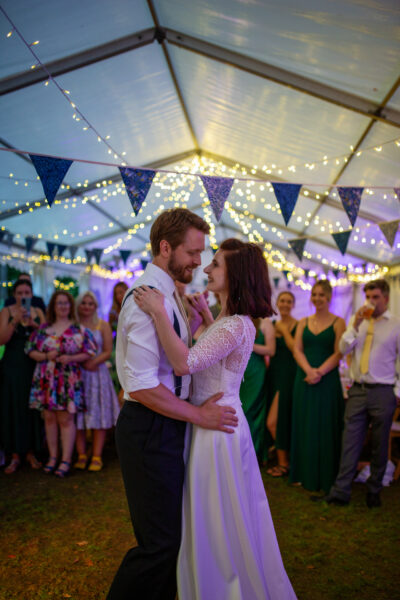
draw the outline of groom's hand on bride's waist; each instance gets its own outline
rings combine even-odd
[[[238,424],[238,419],[236,415],[236,410],[230,406],[218,405],[217,401],[223,397],[223,393],[217,393],[212,396],[200,406],[199,410],[200,416],[199,422],[197,424],[202,428],[222,431],[228,433],[234,433],[234,429]]]

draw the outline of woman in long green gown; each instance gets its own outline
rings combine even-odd
[[[242,383],[240,389],[240,398],[244,412],[248,422],[253,442],[258,459],[262,462],[266,460],[268,447],[271,441],[266,426],[266,417],[268,409],[266,366],[265,361],[266,356],[272,356],[275,352],[275,338],[273,326],[269,319],[260,319],[254,323],[256,327],[256,336],[252,353],[245,371]]]
[[[315,283],[312,289],[311,300],[316,310],[312,317],[301,319],[298,325],[295,340],[294,355],[298,366],[294,386],[292,418],[292,427],[290,481],[299,484],[311,491],[323,490],[327,494],[336,477],[339,465],[344,408],[344,403],[338,368],[341,356],[338,349],[338,343],[345,329],[345,323],[343,319],[334,315],[329,311],[332,289],[327,279]]]
[[[41,449],[41,417],[39,411],[29,409],[29,398],[35,362],[25,354],[25,345],[32,331],[44,321],[44,316],[40,308],[31,307],[29,311],[22,306],[22,298],[32,298],[32,287],[30,283],[24,280],[16,281],[13,291],[16,303],[3,309],[0,314],[0,344],[5,344],[5,351],[0,363],[0,444],[4,449],[6,454],[11,456],[11,461],[5,469],[5,474],[13,474],[19,466],[24,455],[32,467],[36,469],[41,466],[35,456]]]
[[[293,356],[294,340],[297,324],[297,320],[290,315],[295,303],[295,296],[289,291],[283,291],[278,296],[276,304],[282,320],[274,322],[276,342],[276,354],[271,358],[268,373],[268,397],[272,400],[267,420],[267,426],[270,433],[275,442],[277,457],[277,464],[267,470],[268,474],[274,477],[281,477],[289,474],[289,459],[292,419],[292,410],[293,388],[297,367]]]

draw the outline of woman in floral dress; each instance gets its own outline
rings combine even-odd
[[[75,420],[75,413],[85,410],[84,392],[80,364],[96,354],[96,345],[91,332],[76,323],[74,298],[68,293],[63,291],[56,291],[51,298],[47,312],[47,322],[31,335],[26,347],[27,354],[37,362],[34,373],[30,398],[30,408],[44,410],[46,436],[49,453],[49,460],[43,470],[49,474],[54,472],[59,477],[64,477],[69,473],[76,431]],[[57,469],[59,429],[61,436],[62,457]]]

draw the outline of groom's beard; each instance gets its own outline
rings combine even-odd
[[[173,251],[172,253],[167,266],[168,271],[173,279],[185,284],[192,282],[192,271],[186,271],[187,266],[183,266],[179,264],[175,261],[175,256]]]

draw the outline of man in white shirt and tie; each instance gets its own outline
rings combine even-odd
[[[166,307],[175,330],[187,344],[191,345],[190,327],[174,282],[189,283],[192,279],[192,273],[201,263],[201,253],[204,249],[205,234],[209,233],[209,225],[197,215],[185,209],[173,209],[161,213],[152,226],[150,237],[153,259],[147,266],[144,273],[127,292],[123,301],[118,323],[116,355],[117,369],[125,400],[116,427],[116,442],[133,526],[138,545],[127,552],[110,588],[108,600],[174,600],[176,595],[176,563],[181,537],[182,492],[184,473],[183,451],[186,421],[203,427],[232,433],[237,421],[234,408],[215,404],[222,394],[217,393],[200,407],[188,403],[190,376],[176,377],[157,336],[151,317],[140,310],[133,298],[133,289],[141,285],[153,286],[163,293]]]
[[[367,302],[375,307],[369,319],[366,305],[360,308],[351,319],[348,327],[340,340],[339,349],[342,354],[352,353],[350,371],[351,377],[354,382],[349,391],[345,412],[345,426],[343,434],[341,460],[338,475],[328,495],[323,497],[312,496],[312,500],[323,500],[330,504],[345,505],[349,503],[351,494],[351,487],[369,423],[371,423],[372,449],[371,458],[371,475],[367,482],[366,504],[370,508],[381,506],[380,492],[388,458],[388,442],[391,425],[396,404],[400,397],[400,375],[399,371],[400,353],[400,320],[392,315],[388,309],[390,287],[384,278],[367,283],[364,287]]]

